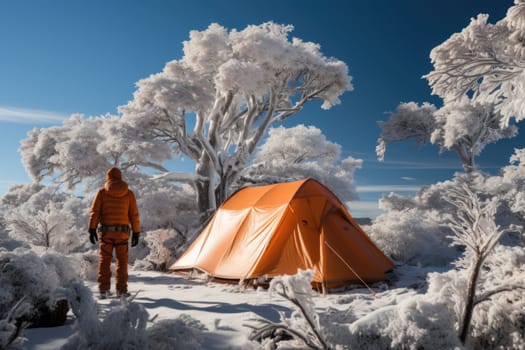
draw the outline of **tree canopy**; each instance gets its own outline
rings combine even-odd
[[[235,183],[269,127],[300,111],[307,102],[316,99],[322,100],[322,108],[327,109],[339,103],[340,94],[353,89],[346,64],[340,60],[324,57],[318,44],[303,41],[297,38],[288,39],[293,27],[269,22],[258,25],[251,25],[242,30],[228,30],[217,24],[212,24],[204,31],[191,31],[189,40],[184,42],[184,54],[181,59],[168,62],[162,71],[138,82],[133,100],[120,108],[125,120],[155,139],[161,139],[171,144],[177,152],[195,161],[196,165],[195,185],[198,193],[199,208],[203,211],[214,208],[227,197],[230,187]]]

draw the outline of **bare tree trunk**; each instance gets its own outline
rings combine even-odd
[[[227,195],[228,181],[223,177],[218,185],[216,189],[216,202],[218,208],[227,198]]]
[[[462,164],[463,169],[466,174],[470,174],[477,170],[476,167],[475,161],[475,157],[470,147],[466,145],[460,145],[462,144],[455,146],[454,149],[458,155]]]
[[[463,314],[463,317],[459,331],[460,331],[459,337],[462,344],[465,344],[469,329],[475,305],[476,286],[479,275],[480,270],[483,262],[480,255],[478,253],[475,257],[471,272],[469,277],[468,284],[467,297],[465,302],[465,306]]]
[[[210,177],[213,176],[213,167],[210,159],[206,152],[202,152],[201,159],[197,162],[196,171],[195,189],[196,191],[198,208],[200,213],[206,216],[202,219],[206,219],[206,217],[211,210],[216,208],[215,203],[215,198],[209,198],[214,196],[216,190],[209,187],[213,185]]]
[[[197,203],[199,212],[202,213],[206,212],[210,209],[209,206],[208,190],[210,185],[210,181],[208,180],[196,180],[195,183],[197,199]]]

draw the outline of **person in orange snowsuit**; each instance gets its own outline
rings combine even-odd
[[[114,166],[106,172],[106,181],[104,187],[99,190],[94,199],[90,210],[89,227],[90,240],[93,245],[99,240],[99,251],[98,282],[100,298],[105,299],[110,293],[111,270],[110,266],[114,249],[116,254],[116,291],[118,297],[129,296],[127,287],[128,277],[128,240],[132,231],[131,247],[137,246],[140,233],[140,222],[138,209],[134,193],[128,188],[128,184],[122,180],[122,172]],[[99,235],[97,235],[97,227]]]

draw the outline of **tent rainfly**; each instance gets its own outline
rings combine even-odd
[[[238,190],[220,206],[208,224],[180,258],[171,266],[170,270],[182,272],[196,269],[204,272],[213,278],[232,280],[253,280],[297,273],[298,269],[314,269],[313,285],[324,289],[349,284],[374,282],[387,279],[385,273],[393,268],[392,262],[382,253],[350,215],[340,200],[325,186],[312,178],[298,181],[261,186],[248,187]]]

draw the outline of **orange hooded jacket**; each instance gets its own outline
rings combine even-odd
[[[110,168],[106,174],[106,182],[104,188],[100,189],[95,197],[90,210],[89,229],[97,228],[99,221],[102,225],[111,226],[120,226],[131,225],[132,232],[140,232],[140,222],[138,209],[134,193],[128,189],[128,184],[122,180],[122,176],[121,171],[117,168]]]

